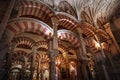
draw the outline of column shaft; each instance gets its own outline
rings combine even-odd
[[[33,78],[35,67],[35,63],[36,55],[37,51],[35,45],[33,48],[33,57],[31,67],[31,71],[30,80],[33,80]]]
[[[87,69],[86,68],[87,64],[85,58],[86,60],[86,57],[87,53],[86,48],[82,34],[82,31],[80,29],[79,36],[80,36],[81,48],[79,48],[79,54],[81,58],[81,62],[82,60],[81,64],[82,76],[83,74],[82,78],[83,76],[84,80],[89,80],[88,77]]]
[[[57,26],[58,20],[56,18],[52,18],[53,26],[53,33],[54,31],[52,39],[52,43],[50,47],[53,47],[51,48],[52,52],[50,52],[50,61],[51,59],[50,66],[50,80],[57,80],[56,72],[56,68],[55,59],[58,54],[58,39],[57,30]]]

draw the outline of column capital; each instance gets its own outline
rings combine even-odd
[[[37,53],[37,46],[33,46],[32,51],[36,53]]]
[[[60,21],[56,18],[54,17],[50,18],[52,19],[52,23],[55,24],[56,24]]]
[[[51,38],[53,37],[49,38],[45,41],[48,43],[48,42],[54,40]]]

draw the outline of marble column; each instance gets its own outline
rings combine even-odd
[[[33,52],[33,56],[31,64],[31,71],[30,80],[33,80],[33,77],[35,69],[35,62],[37,51],[37,47],[35,45],[32,50]]]

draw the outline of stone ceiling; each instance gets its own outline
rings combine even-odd
[[[94,25],[101,25],[105,23],[110,20],[113,15],[114,15],[120,4],[120,0],[41,0],[39,1],[43,1],[48,4],[52,7],[55,7],[57,11],[67,12],[68,13],[76,17],[77,17],[78,20],[81,20],[81,17],[83,21],[84,20]],[[96,23],[98,24],[95,24]]]

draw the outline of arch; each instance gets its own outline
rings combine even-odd
[[[35,43],[36,47],[38,48],[36,49],[43,48],[48,49],[47,42],[45,41],[39,41]],[[61,44],[58,44],[58,50],[61,52],[63,53],[61,54],[65,54],[67,50],[68,49]]]
[[[66,63],[66,59],[62,56],[64,55],[58,55],[55,60],[56,61],[56,65],[59,66],[62,64],[63,65],[67,64]]]
[[[42,62],[50,62],[50,59],[49,59],[47,54],[43,53],[38,53],[36,57],[36,61],[38,61],[41,57]]]
[[[50,60],[48,56],[46,53],[37,53],[37,56],[36,56],[36,67],[38,67],[39,66],[39,64],[41,64],[45,66],[43,67],[44,69],[49,69],[49,62],[50,62]],[[37,66],[38,65],[38,66]]]
[[[17,37],[19,38],[15,38],[12,42],[15,42],[16,43],[16,47],[21,48],[25,48],[32,49],[35,43],[36,42],[32,39],[27,37]]]
[[[47,5],[43,2],[42,1],[34,0],[35,1],[31,0],[25,0],[23,1],[24,0],[20,1],[19,12],[18,16],[19,16],[23,17],[21,16],[31,17],[37,19],[38,19],[45,22],[46,24],[51,25],[52,25],[52,22],[51,17],[56,17],[54,12],[53,9],[52,9]]]
[[[76,55],[77,57],[76,53],[77,54],[75,49],[76,48],[70,47],[69,48],[70,55]]]
[[[6,30],[8,35],[8,37],[9,35],[11,40],[14,36],[15,35],[19,34],[17,33],[26,32],[34,32],[40,34],[42,34],[43,37],[47,37],[50,35],[48,34],[53,34],[53,31],[48,25],[41,21],[35,19],[29,18],[14,18],[16,19],[12,19],[8,22]]]
[[[30,54],[26,52],[21,50],[18,50],[16,51],[12,54],[12,61],[14,61],[19,58],[22,57],[27,57],[29,60]]]
[[[77,18],[77,15],[72,5],[68,2],[63,0],[64,1],[60,1],[58,7],[61,12],[64,12],[70,14],[76,18]]]
[[[97,29],[96,32],[96,36],[97,34],[99,38],[100,36],[101,43],[103,41],[107,41],[109,38],[108,34],[103,30],[101,29]]]
[[[24,0],[20,1],[20,9],[19,7],[20,11],[19,16],[29,14],[38,16],[35,14],[38,14],[38,10],[45,12],[46,12],[47,15],[48,13],[49,17],[55,17],[55,13],[54,13],[53,9],[52,9],[47,5],[43,2],[42,1],[34,0],[35,1],[31,0],[25,0],[23,1]],[[29,9],[30,10],[27,9],[28,7]],[[24,11],[21,11],[22,10]]]
[[[84,41],[85,41],[85,45],[89,47],[90,50],[94,53],[98,52],[98,48],[96,46],[96,41],[94,39],[90,38],[85,38]]]
[[[67,13],[61,12],[56,12],[57,16],[59,20],[59,24],[58,28],[60,28],[60,26],[65,27],[65,28],[73,31],[74,30],[75,30],[78,24],[78,22],[76,18],[71,15]]]
[[[58,44],[58,48],[60,52],[62,52],[64,58],[67,58],[67,54],[68,50],[64,45],[60,44]]]
[[[79,30],[82,30],[83,34],[84,34],[89,38],[94,36],[95,32],[94,33],[95,29],[91,24],[90,24],[86,22],[82,22],[77,26],[79,26],[77,30],[78,30],[79,33]]]
[[[48,47],[46,41],[39,41],[35,43],[35,44],[37,48],[37,49],[42,48],[48,49]]]
[[[73,44],[74,45],[76,46],[74,47],[79,47],[80,46],[80,42],[78,36],[74,33],[68,30],[62,29],[63,30],[58,30],[58,37],[62,40],[66,40]]]

